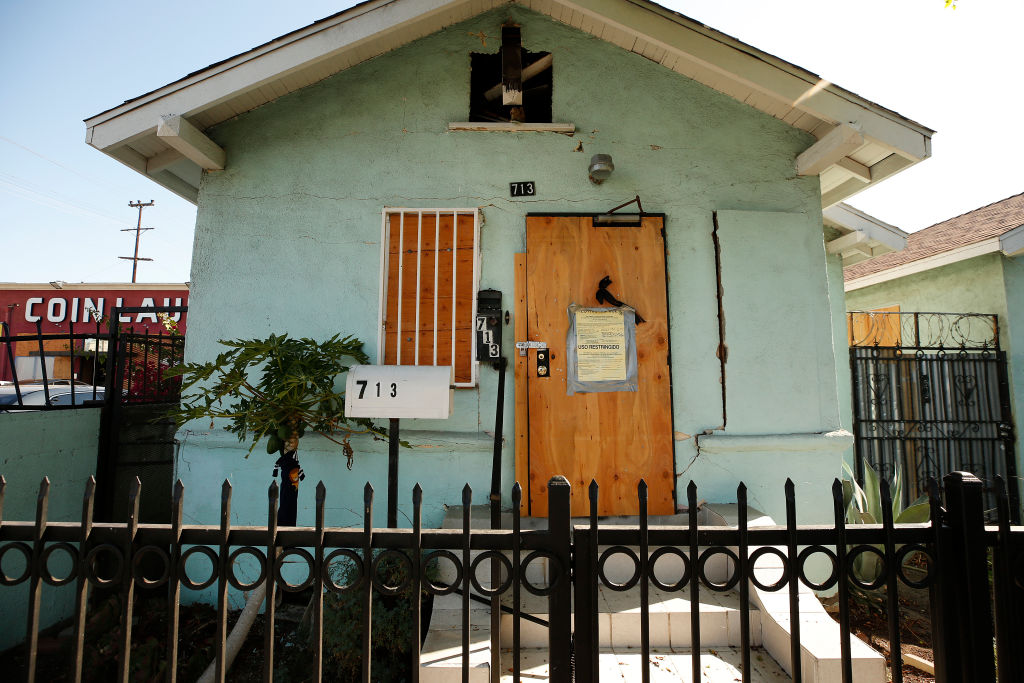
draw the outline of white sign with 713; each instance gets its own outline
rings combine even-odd
[[[349,417],[384,418],[414,418],[445,419],[450,416],[453,405],[453,367],[446,366],[356,365],[350,368],[346,381],[345,414]]]

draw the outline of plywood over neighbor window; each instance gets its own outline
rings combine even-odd
[[[848,333],[850,346],[864,346],[897,347],[901,346],[901,326],[900,305],[895,305],[866,311],[857,311],[848,313]]]
[[[477,209],[384,209],[382,261],[380,363],[399,365],[454,365],[456,386],[474,386],[476,382],[475,341],[474,325],[478,276],[479,221]]]

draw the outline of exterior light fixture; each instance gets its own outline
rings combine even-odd
[[[614,166],[611,155],[605,154],[594,154],[590,161],[589,170],[589,177],[591,181],[596,184],[600,184],[610,176],[614,169]]]

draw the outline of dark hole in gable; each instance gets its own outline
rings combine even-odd
[[[471,84],[469,122],[508,122],[513,120],[513,107],[503,105],[500,87],[502,80],[502,61],[500,53],[491,54],[471,53]],[[523,84],[523,118],[514,119],[531,123],[548,123],[552,121],[552,77],[553,67],[549,66],[527,80]],[[522,49],[522,63],[524,71],[539,60],[550,54],[546,52],[530,52]],[[487,91],[491,90],[498,85],[497,96],[489,100],[486,96]]]

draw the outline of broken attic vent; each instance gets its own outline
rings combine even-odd
[[[522,104],[503,104],[503,56],[501,52],[493,54],[471,53],[471,80],[469,122],[511,122],[546,123],[552,121],[552,55],[546,52],[533,53],[519,47],[522,68],[521,72]]]

